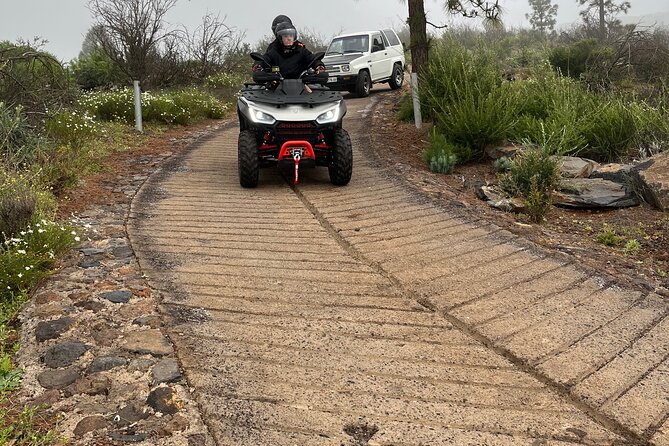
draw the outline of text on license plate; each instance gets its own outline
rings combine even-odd
[[[337,77],[335,76],[330,76],[332,77],[328,77],[328,81],[327,81],[328,83],[335,82],[337,81]]]

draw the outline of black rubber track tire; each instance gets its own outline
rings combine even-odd
[[[363,70],[359,72],[356,83],[355,92],[357,97],[368,97],[372,85],[370,76],[368,72]]]
[[[246,188],[252,188],[257,187],[259,175],[258,145],[254,131],[244,130],[240,132],[238,142],[238,169],[240,185]]]
[[[393,66],[393,70],[389,82],[389,86],[394,90],[401,88],[403,82],[404,74],[402,69],[401,64],[398,63]]]
[[[349,183],[352,175],[353,159],[351,139],[347,131],[341,128],[335,129],[334,140],[334,144],[332,148],[332,159],[331,163],[328,167],[329,175],[331,183],[338,186],[343,186]]]

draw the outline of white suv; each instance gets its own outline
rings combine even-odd
[[[327,86],[333,90],[346,90],[360,97],[368,96],[373,83],[387,82],[395,90],[402,86],[404,75],[405,59],[403,46],[393,29],[382,30],[353,33],[334,37],[329,45],[323,60],[329,76]]]

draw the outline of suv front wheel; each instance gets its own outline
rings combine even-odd
[[[392,73],[389,84],[392,89],[400,89],[403,84],[404,77],[404,73],[402,69],[401,64],[394,64]]]
[[[360,71],[357,79],[356,84],[355,92],[358,97],[368,97],[371,87],[371,81],[369,73],[366,71]]]

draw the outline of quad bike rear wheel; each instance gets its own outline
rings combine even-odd
[[[334,144],[332,148],[332,160],[328,167],[330,180],[332,184],[339,186],[345,185],[349,183],[352,175],[352,170],[353,160],[351,139],[347,131],[341,128],[337,128],[334,134]]]
[[[259,175],[258,144],[256,138],[255,133],[249,130],[242,130],[239,135],[238,144],[238,168],[240,185],[245,188],[252,188],[257,187]]]

